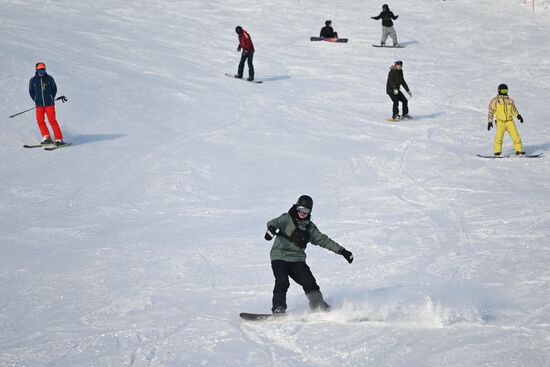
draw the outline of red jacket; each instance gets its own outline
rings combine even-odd
[[[238,36],[239,40],[239,45],[240,45],[242,49],[246,50],[249,52],[254,52],[255,50],[250,36],[246,30],[245,31],[244,29],[242,34]]]

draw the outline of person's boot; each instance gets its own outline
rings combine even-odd
[[[494,156],[500,156],[501,154],[501,152],[496,152],[495,151]]]
[[[306,294],[306,295],[309,301],[309,305],[311,310],[315,312],[316,311],[322,311],[326,312],[330,311],[330,305],[329,305],[324,301],[322,293],[318,290],[307,293]]]
[[[279,306],[280,307],[276,307],[272,312],[274,314],[285,314],[286,311],[283,307]]]
[[[516,151],[516,156],[521,156],[527,154],[523,151]]]
[[[41,145],[45,145],[54,144],[54,141],[50,138],[52,137],[46,137],[41,141]]]

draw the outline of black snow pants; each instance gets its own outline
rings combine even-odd
[[[238,74],[241,78],[243,75],[245,62],[247,62],[249,71],[249,77],[254,80],[254,73],[253,58],[254,52],[243,52],[241,56],[241,59],[238,68]]]
[[[310,302],[310,306],[312,309],[325,308],[326,305],[320,292],[316,280],[307,264],[304,262],[289,262],[281,260],[273,260],[271,264],[275,280],[275,284],[273,292],[272,311],[281,306],[285,311],[287,307],[286,300],[286,293],[290,285],[289,278],[290,277],[297,283],[302,286],[304,291]]]
[[[408,101],[404,94],[400,91],[399,91],[397,95],[396,95],[392,93],[386,93],[389,95],[393,102],[393,112],[392,110],[393,115],[392,117],[399,115],[399,102],[402,102],[403,106],[402,105],[403,115],[407,115],[409,111],[408,108]]]

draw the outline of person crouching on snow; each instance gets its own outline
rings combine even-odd
[[[311,220],[311,212],[313,204],[312,198],[303,194],[294,205],[290,208],[288,212],[268,222],[265,237],[268,241],[276,237],[270,253],[271,264],[275,280],[272,303],[272,313],[277,314],[285,313],[287,308],[286,299],[287,291],[290,285],[289,277],[302,286],[309,301],[310,308],[315,311],[329,311],[330,307],[325,301],[316,280],[306,262],[306,255],[305,250],[308,243],[322,247],[342,256],[351,264],[353,260],[353,254],[319,231],[317,227]]]

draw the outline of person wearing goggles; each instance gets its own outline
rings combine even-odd
[[[55,99],[57,91],[57,87],[54,78],[46,72],[46,66],[42,61],[35,64],[35,75],[30,79],[29,86],[29,92],[31,99],[35,102],[36,108],[36,120],[42,136],[41,144],[49,144],[64,145],[62,133],[56,118],[55,103]],[[50,132],[45,121],[45,114],[54,133],[55,143],[51,138]]]
[[[516,107],[514,102],[508,95],[508,87],[505,83],[498,86],[498,95],[491,100],[489,105],[488,120],[488,132],[493,126],[493,118],[495,118],[496,131],[494,143],[494,155],[497,156],[501,155],[504,135],[507,131],[513,141],[513,145],[517,155],[525,155],[523,148],[521,139],[513,119],[515,116],[521,123],[525,122]]]
[[[311,212],[313,205],[312,198],[303,194],[293,206],[285,213],[278,217],[271,220],[267,223],[267,229],[264,238],[269,241],[275,238],[270,254],[272,268],[275,279],[272,302],[272,313],[277,314],[284,314],[287,308],[286,299],[287,291],[290,285],[289,277],[302,287],[309,301],[310,308],[314,311],[330,311],[330,306],[325,301],[316,280],[306,262],[306,255],[305,251],[308,243],[322,247],[342,256],[351,264],[353,260],[353,254],[318,230],[317,226],[311,220]]]

